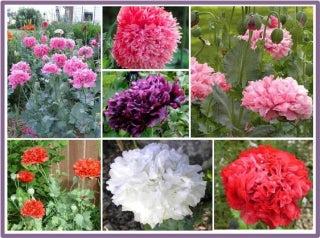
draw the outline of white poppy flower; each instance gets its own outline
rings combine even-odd
[[[122,157],[117,157],[111,165],[110,174],[110,178],[107,182],[107,189],[111,191],[113,195],[112,200],[117,205],[122,205],[122,211],[133,211],[136,221],[149,224],[153,228],[164,220],[171,218],[177,220],[183,219],[184,216],[192,214],[190,207],[196,206],[205,193],[206,185],[206,181],[202,181],[203,173],[198,173],[203,169],[198,165],[189,165],[189,159],[187,155],[183,154],[181,150],[170,149],[168,145],[153,143],[146,146],[142,149],[136,149],[123,152]]]
[[[62,29],[58,29],[53,32],[56,34],[58,34],[63,35],[64,33],[64,31]]]

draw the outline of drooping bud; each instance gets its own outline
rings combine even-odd
[[[247,29],[252,30],[259,30],[261,27],[262,22],[261,21],[261,17],[257,14],[253,14],[255,15],[250,16],[248,21],[247,22]]]
[[[201,34],[201,29],[198,25],[194,25],[196,26],[192,27],[191,32],[193,37],[199,37]]]
[[[273,30],[271,34],[271,39],[273,43],[279,44],[283,39],[283,33],[282,29],[277,28]]]
[[[191,27],[192,27],[198,24],[199,20],[199,12],[195,10],[191,12]]]
[[[301,11],[299,11],[296,15],[296,20],[303,26],[305,26],[306,20],[307,22],[307,17],[305,13]]]
[[[280,15],[280,21],[283,26],[286,22],[287,20],[287,15]]]

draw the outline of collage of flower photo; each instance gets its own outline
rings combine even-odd
[[[89,231],[105,234],[123,231],[130,233],[146,231],[154,233],[184,231],[215,235],[215,232],[254,231],[268,234],[279,230],[308,232],[315,230],[316,185],[315,155],[316,151],[315,86],[315,5],[281,5],[277,6],[249,5],[152,5],[112,5],[104,4],[90,5],[6,5],[6,50],[7,54],[6,89],[6,173],[5,189],[6,231],[58,232],[71,231]]]

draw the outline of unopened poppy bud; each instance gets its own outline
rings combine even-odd
[[[271,34],[271,39],[273,43],[279,44],[283,39],[283,31],[281,29],[277,28],[273,30]]]
[[[306,26],[305,25],[307,18],[306,14],[304,12],[300,11],[296,14],[296,19],[302,26]]]
[[[201,28],[197,25],[193,27],[192,26],[191,32],[193,37],[199,37],[201,34]]]
[[[198,24],[199,20],[199,12],[195,10],[191,12],[191,27],[192,27]]]

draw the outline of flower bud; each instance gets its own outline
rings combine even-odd
[[[287,20],[287,15],[280,15],[280,21],[283,26],[286,22]]]
[[[304,12],[300,11],[296,14],[296,19],[302,26],[306,26],[305,25],[307,18],[306,14]]]
[[[15,180],[17,176],[15,173],[11,173],[10,176],[12,180]]]
[[[72,204],[70,208],[71,208],[72,211],[76,211],[77,210],[77,206],[74,204]]]
[[[193,27],[192,26],[191,32],[193,37],[199,37],[201,34],[201,28],[197,25]]]
[[[241,19],[238,23],[237,26],[237,30],[239,34],[240,35],[244,35],[246,32],[247,31],[246,24],[245,20]]]
[[[283,39],[283,31],[281,29],[277,28],[273,30],[271,34],[271,39],[273,43],[279,44]]]
[[[16,199],[16,195],[14,194],[15,195],[11,195],[10,199],[12,200],[10,201],[15,201]]]
[[[34,196],[33,195],[35,191],[33,188],[29,188],[27,191],[30,196]]]
[[[247,29],[252,30],[259,30],[261,27],[261,17],[257,14],[253,14],[255,15],[250,16],[248,21],[247,22]]]
[[[199,20],[199,12],[195,10],[191,12],[191,27],[192,27],[198,24]]]

